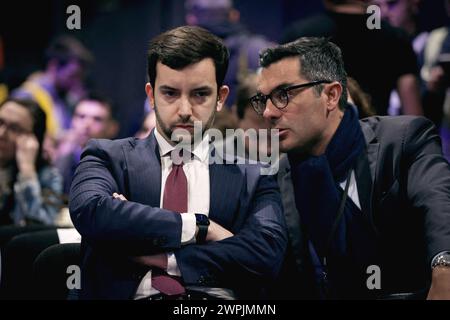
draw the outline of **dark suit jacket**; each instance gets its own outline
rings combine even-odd
[[[360,121],[367,145],[366,152],[359,157],[355,170],[359,198],[363,212],[372,226],[375,235],[379,256],[376,262],[381,272],[381,290],[368,290],[366,297],[377,297],[393,293],[426,291],[431,273],[430,266],[431,260],[437,253],[450,249],[450,166],[442,155],[440,139],[432,123],[423,117],[400,116],[398,117],[371,117]],[[281,160],[278,179],[283,197],[283,206],[288,227],[289,241],[287,256],[279,280],[279,286],[276,290],[278,297],[291,298],[315,298],[312,270],[307,247],[306,237],[303,231],[293,196],[293,189],[287,156]]]
[[[70,196],[70,213],[75,226],[82,236],[82,250],[83,254],[81,299],[131,299],[141,279],[148,269],[132,263],[128,257],[170,251],[174,251],[185,285],[230,288],[240,293],[240,289],[251,289],[247,292],[242,291],[243,295],[248,294],[276,276],[280,268],[287,241],[280,196],[274,176],[261,176],[259,165],[210,164],[210,218],[235,234],[235,236],[221,241],[200,245],[195,244],[180,246],[182,226],[180,214],[160,208],[161,168],[158,146],[155,138],[153,134],[141,141],[134,138],[113,141],[105,140],[91,140],[82,155],[81,161],[74,176]],[[123,194],[129,201],[118,201],[111,196],[115,192]]]

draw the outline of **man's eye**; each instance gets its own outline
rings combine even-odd
[[[176,92],[171,90],[166,90],[168,91],[163,91],[163,95],[167,97],[171,97],[171,98],[176,96],[177,93]]]
[[[195,98],[196,97],[203,98],[208,96],[209,94],[209,92],[205,91],[198,91],[194,93]]]
[[[276,90],[278,91],[273,92],[273,98],[277,100],[284,100],[286,95],[285,92],[281,90]]]

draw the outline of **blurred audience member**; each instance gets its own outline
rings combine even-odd
[[[245,77],[249,71],[256,71],[259,67],[259,53],[261,50],[274,45],[274,44],[261,35],[251,34],[240,22],[240,12],[234,8],[232,0],[185,0],[186,18],[186,22],[190,25],[197,25],[207,29],[216,35],[222,38],[230,53],[230,58],[228,70],[224,82],[231,89],[226,103],[229,108],[235,103],[236,95],[236,89],[238,85],[239,79]],[[222,114],[219,114],[216,120],[221,121]],[[228,113],[225,111],[222,113],[229,117]]]
[[[250,104],[250,98],[256,94],[257,80],[257,74],[249,74],[246,78],[242,80],[237,89],[237,95],[235,109],[238,118],[237,127],[247,132],[245,136],[245,149],[248,156],[263,154],[271,155],[271,149],[270,122],[257,114]],[[266,135],[267,144],[259,138],[262,134]],[[247,134],[252,131],[251,128],[257,131],[258,135]],[[256,161],[261,159],[252,159]]]
[[[440,126],[440,134],[442,139],[444,156],[450,161],[450,68],[450,26],[448,25],[431,31],[424,50],[424,64],[421,70],[422,79],[426,82],[426,88],[424,96],[424,104],[436,114],[434,120],[437,126]],[[444,2],[448,16],[450,16],[450,0],[444,0]]]
[[[62,180],[56,169],[50,166],[42,157],[42,146],[45,133],[45,114],[35,102],[29,100],[7,99],[0,106],[0,225],[6,225],[13,224],[17,226],[25,226],[29,224],[41,224],[52,225],[61,205]]]
[[[361,119],[375,115],[375,111],[371,105],[371,97],[366,93],[362,90],[357,81],[350,77],[347,78],[348,102],[357,107],[358,115],[360,119]]]
[[[418,73],[416,57],[409,41],[404,33],[382,21],[380,29],[369,29],[367,23],[370,16],[365,13],[370,0],[324,0],[326,11],[322,14],[297,22],[286,31],[282,42],[289,42],[304,36],[329,37],[342,49],[348,75],[354,78],[371,97],[373,105],[378,115],[387,115],[390,94],[393,89],[397,89],[403,106],[402,114],[421,115],[422,111],[418,81],[416,75]]]
[[[419,68],[423,65],[423,52],[426,42],[428,36],[428,32],[420,32],[418,24],[419,11],[419,7],[421,0],[373,0],[372,3],[379,6],[381,10],[381,17],[386,20],[393,26],[401,29],[405,31],[412,45],[413,49],[416,54]],[[389,115],[397,115],[401,113],[402,108],[400,98],[397,91],[395,90],[391,93],[389,105]],[[427,107],[424,111],[426,116],[433,120],[433,116],[429,111]]]
[[[81,152],[90,138],[114,138],[118,131],[118,124],[113,118],[111,104],[104,98],[94,94],[89,94],[76,105],[71,123],[71,127],[61,141],[56,151],[55,164],[62,175],[64,179],[64,193],[68,194],[73,174],[80,159]]]
[[[381,17],[389,22],[393,26],[403,29],[411,38],[415,52],[419,52],[422,50],[426,40],[427,32],[420,32],[418,25],[419,7],[421,0],[373,0],[372,3],[379,6],[381,10]]]
[[[152,129],[156,126],[156,115],[154,111],[149,111],[146,115],[140,129],[135,135],[136,138],[142,139],[146,138],[150,133]]]
[[[6,99],[8,95],[8,89],[5,83],[4,82],[4,76],[3,72],[4,66],[4,58],[3,43],[1,35],[0,38],[0,103]]]
[[[55,39],[46,51],[46,69],[42,72],[32,74],[21,87],[13,92],[13,96],[23,98],[29,98],[35,100],[43,109],[47,116],[47,132],[49,136],[55,139],[59,139],[70,126],[73,107],[85,94],[86,90],[84,80],[89,65],[93,60],[93,56],[77,39],[69,36],[62,36]]]

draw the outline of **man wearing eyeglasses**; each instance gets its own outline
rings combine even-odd
[[[294,42],[266,50],[261,53],[262,72],[258,84],[258,92],[250,101],[256,111],[271,122],[271,127],[278,130],[280,151],[288,153],[280,162],[279,180],[289,234],[290,246],[278,284],[273,291],[279,298],[329,298],[333,299],[410,298],[450,299],[450,167],[443,157],[439,138],[431,122],[425,118],[409,116],[389,117],[372,117],[359,121],[357,111],[347,103],[346,75],[340,48],[323,38],[301,38]]]

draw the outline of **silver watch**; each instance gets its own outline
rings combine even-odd
[[[444,252],[439,254],[433,259],[432,264],[432,268],[434,268],[440,266],[446,267],[450,267],[450,252]]]

